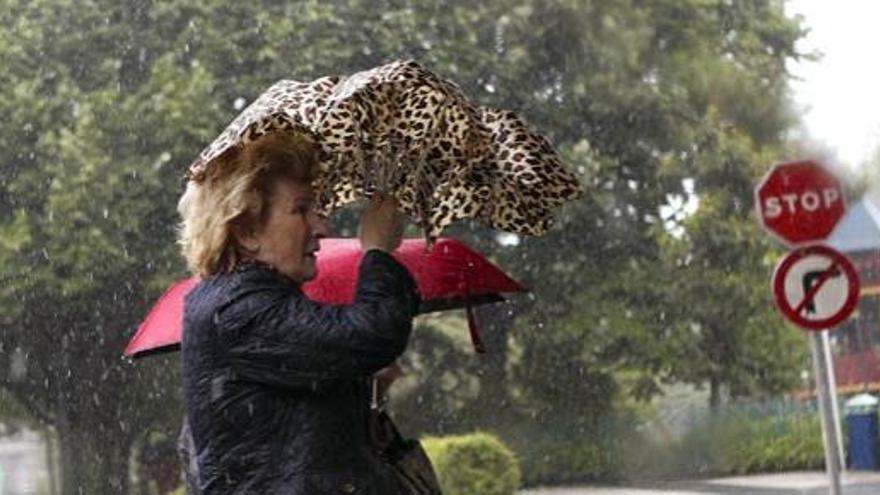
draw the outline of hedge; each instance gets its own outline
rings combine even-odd
[[[427,438],[422,441],[424,448],[431,459],[441,484],[444,495],[514,495],[519,488],[521,476],[519,465],[514,453],[497,438],[485,432],[477,432],[467,435]]]

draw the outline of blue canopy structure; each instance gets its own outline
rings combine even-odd
[[[845,253],[850,253],[880,250],[880,189],[864,195],[856,204],[849,207],[848,211],[838,224],[827,240],[827,244],[836,249]]]

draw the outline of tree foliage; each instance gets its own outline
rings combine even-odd
[[[0,330],[3,334],[0,370],[10,370],[12,356],[25,356],[24,372],[0,374],[0,386],[36,419],[55,428],[61,441],[66,491],[123,493],[126,489],[128,452],[151,429],[172,430],[181,415],[176,356],[129,363],[119,358],[125,343],[161,288],[184,272],[174,244],[175,206],[186,165],[247,103],[278,78],[304,79],[365,69],[396,58],[415,57],[484,104],[515,110],[551,138],[583,180],[587,196],[561,213],[557,228],[544,237],[501,246],[494,234],[474,224],[452,228],[533,288],[533,295],[484,312],[484,330],[495,354],[482,362],[463,353],[461,346],[437,333],[424,333],[410,357],[419,374],[410,397],[424,397],[450,420],[433,428],[451,432],[474,423],[491,424],[501,404],[529,419],[577,411],[589,417],[608,411],[617,392],[649,399],[665,380],[718,385],[734,396],[780,392],[791,385],[800,347],[768,309],[765,285],[769,248],[750,217],[751,185],[777,154],[793,118],[788,112],[786,60],[800,56],[793,50],[802,28],[782,14],[781,1],[581,0],[467,1],[351,0],[345,2],[209,1],[4,0],[0,3],[1,127],[0,138]],[[696,213],[668,218],[670,200],[697,198]],[[431,387],[443,382],[469,384],[446,395]],[[430,431],[432,422],[411,420],[412,426]]]

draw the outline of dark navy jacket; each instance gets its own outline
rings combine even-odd
[[[417,288],[409,272],[388,254],[374,249],[363,256],[354,304],[343,306],[325,306],[309,300],[292,281],[265,265],[254,264],[203,281],[186,297],[182,349],[184,391],[189,424],[192,432],[201,488],[205,495],[251,493],[318,494],[347,493],[392,495],[398,491],[388,470],[373,453],[368,440],[367,425],[369,398],[365,383],[370,375],[394,361],[405,350],[418,304]]]

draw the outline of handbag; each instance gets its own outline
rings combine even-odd
[[[407,495],[442,495],[439,482],[430,460],[420,442],[415,439],[407,439],[402,436],[379,400],[377,379],[372,378],[372,397],[370,407],[369,431],[371,440],[379,456],[391,469],[400,485],[405,489]]]

